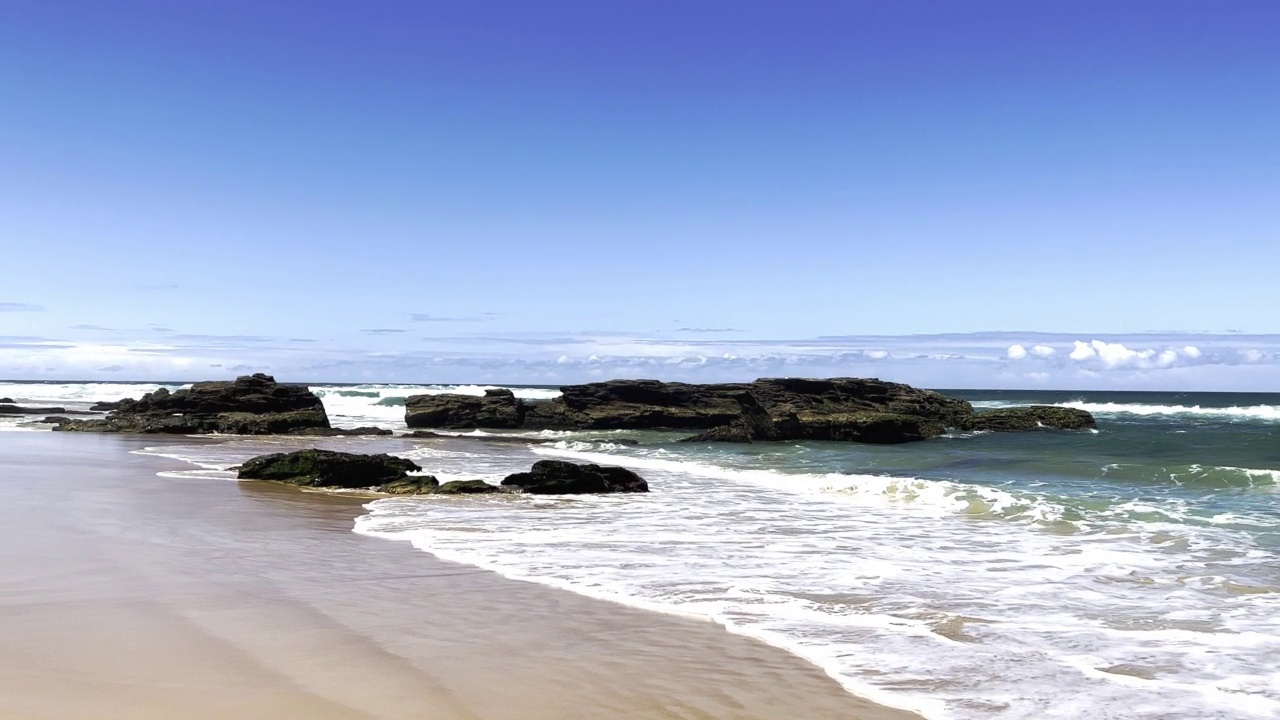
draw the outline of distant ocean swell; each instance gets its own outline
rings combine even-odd
[[[1169,405],[1138,403],[1106,402],[1091,402],[1080,400],[1053,403],[1053,404],[1087,411],[1096,415],[1126,415],[1146,417],[1159,416],[1180,416],[1243,420],[1280,421],[1280,405],[1233,406],[1229,407]],[[980,401],[974,403],[975,407],[984,408],[1007,407],[1023,403],[1003,401]]]

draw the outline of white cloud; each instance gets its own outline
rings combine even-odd
[[[1075,341],[1073,350],[1069,356],[1071,360],[1081,361],[1096,357],[1097,354],[1093,347],[1088,343],[1080,341]]]
[[[1210,361],[1198,347],[1190,345],[1186,345],[1179,348],[1169,347],[1162,349],[1149,347],[1145,348],[1132,348],[1121,342],[1109,342],[1095,339],[1089,342],[1074,340],[1074,348],[1068,358],[1092,369],[1113,370],[1136,369],[1140,370],[1172,368],[1203,363]]]
[[[702,382],[737,381],[780,376],[871,376],[928,387],[982,387],[1088,389],[1182,389],[1260,390],[1280,386],[1280,335],[1147,334],[1128,336],[1102,335],[1085,341],[1064,333],[984,333],[891,337],[836,336],[800,339],[705,338],[677,339],[667,334],[566,332],[460,335],[427,338],[427,346],[387,336],[401,347],[369,349],[367,335],[353,332],[352,341],[325,340],[301,346],[278,337],[166,335],[162,345],[150,334],[91,342],[20,336],[0,336],[0,377],[39,379],[79,379],[198,380],[229,376],[235,367],[252,367],[295,381],[566,383],[612,377],[645,377]]]

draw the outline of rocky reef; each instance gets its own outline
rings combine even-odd
[[[1021,432],[1043,429],[1084,430],[1097,428],[1095,419],[1089,412],[1079,409],[1055,406],[1035,405],[1031,406],[1004,408],[980,412],[964,419],[959,428],[970,431]]]
[[[841,378],[827,379],[777,378],[744,383],[714,384],[667,383],[653,380],[619,380],[562,387],[562,395],[550,401],[524,402],[507,390],[490,390],[485,397],[446,394],[410,397],[406,401],[406,421],[411,427],[559,429],[585,430],[656,429],[698,431],[689,442],[744,442],[778,440],[832,440],[888,444],[918,441],[939,436],[950,427],[969,430],[1018,431],[1043,428],[1076,429],[1092,427],[1092,417],[1082,411],[1042,406],[977,413],[968,402],[911,386],[872,379]]]
[[[572,494],[634,492],[648,492],[648,484],[635,473],[622,468],[549,460],[536,462],[530,471],[506,476],[501,487],[479,480],[464,480],[441,483],[434,476],[409,474],[422,471],[421,467],[412,461],[386,454],[360,454],[318,449],[306,449],[285,453],[276,453],[255,457],[236,468],[238,478],[279,482],[301,487],[335,489],[364,489],[398,495],[437,494],[453,495],[521,492],[531,494]]]
[[[219,433],[249,435],[303,433],[312,434],[351,434],[332,429],[320,399],[303,386],[277,383],[273,377],[261,373],[226,381],[195,383],[192,387],[171,392],[163,387],[136,400],[120,400],[106,418],[62,421],[53,429],[63,431],[196,434],[201,433]]]

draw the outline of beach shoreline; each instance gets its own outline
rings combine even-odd
[[[0,503],[6,540],[0,544],[1,587],[0,716],[16,718],[219,718],[223,717],[536,719],[543,718],[851,718],[893,720],[917,717],[854,697],[821,670],[799,657],[705,621],[648,612],[442,560],[408,545],[352,533],[352,524],[370,498],[303,492],[275,485],[159,476],[155,473],[189,468],[177,460],[131,452],[149,446],[198,440],[5,432],[0,438],[4,472]]]

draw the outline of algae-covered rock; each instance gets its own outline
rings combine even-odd
[[[402,483],[397,487],[403,487],[404,481],[413,480],[421,485],[433,483],[435,478],[410,478],[407,473],[422,470],[414,461],[385,454],[367,455],[316,449],[308,449],[285,453],[276,453],[253,458],[239,467],[237,476],[242,479],[267,480],[308,487],[326,487],[352,489],[381,487],[389,484]]]
[[[518,488],[523,492],[531,494],[575,494],[631,492],[648,492],[649,488],[646,481],[633,472],[625,468],[590,464],[580,464],[556,460],[544,460],[535,463],[530,471],[510,475],[501,482],[504,487]]]
[[[1054,406],[1034,405],[1032,406],[1003,408],[979,412],[966,419],[961,425],[963,429],[973,431],[981,430],[1000,432],[1021,432],[1045,429],[1080,430],[1096,428],[1096,419],[1088,412],[1080,409]]]

